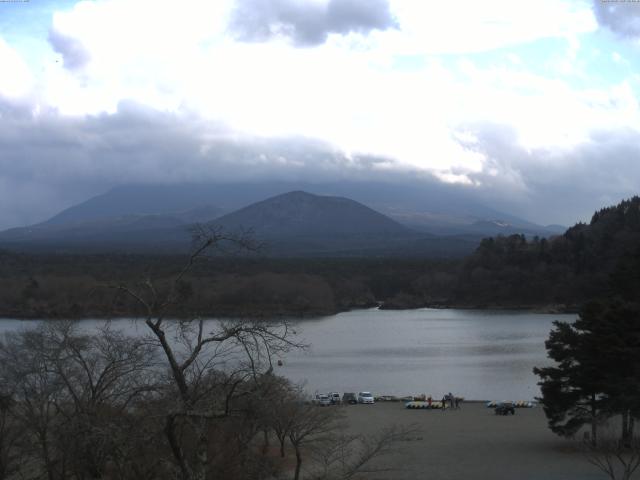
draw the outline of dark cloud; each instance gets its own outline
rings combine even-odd
[[[373,30],[386,30],[397,26],[387,0],[330,0],[326,3],[322,3],[297,0],[238,0],[231,19],[230,28],[237,38],[243,41],[265,41],[278,36],[289,38],[296,46],[315,46],[324,43],[330,33],[345,34],[352,32],[365,34]]]
[[[539,223],[573,224],[576,220],[588,220],[594,210],[640,192],[640,133],[628,130],[594,132],[589,141],[569,151],[528,150],[520,146],[516,132],[507,126],[484,123],[464,126],[463,131],[474,133],[478,140],[464,146],[484,154],[487,160],[483,171],[470,175],[476,186],[450,185],[435,181],[433,175],[395,168],[391,160],[377,156],[349,156],[325,143],[302,137],[269,138],[241,135],[220,124],[213,124],[197,116],[164,113],[132,103],[122,103],[116,113],[85,117],[65,117],[49,109],[33,115],[33,106],[0,99],[0,229],[31,224],[49,218],[65,208],[121,184],[170,184],[192,182],[270,181],[319,183],[356,182],[366,189],[366,182],[376,182],[380,185],[401,185],[406,196],[416,195],[415,207],[439,209],[439,198],[450,211],[452,202],[460,203],[460,211],[467,211],[476,204],[517,215]],[[383,200],[383,188],[376,187],[375,197],[392,208],[398,189],[390,187]],[[379,208],[371,198],[353,189],[353,196]],[[432,198],[425,202],[424,192],[433,192]]]
[[[90,61],[90,54],[84,47],[80,41],[76,39],[63,34],[52,28],[49,32],[48,39],[53,49],[63,57],[64,67],[70,70],[76,70],[85,66]]]
[[[519,215],[539,223],[556,223],[571,225],[578,221],[588,221],[595,210],[640,193],[640,163],[635,160],[640,157],[640,133],[632,130],[599,131],[591,133],[590,139],[567,152],[560,149],[527,149],[521,146],[516,133],[512,128],[503,125],[484,124],[469,128],[478,136],[478,143],[469,147],[483,153],[488,159],[483,171],[471,177],[481,184],[479,195],[484,202],[496,208]]]
[[[614,32],[625,37],[636,38],[640,38],[640,3],[636,1],[620,1],[594,0],[593,5],[593,9],[597,20],[600,25],[608,28]]]
[[[116,114],[84,117],[65,117],[52,110],[44,110],[34,117],[32,106],[13,103],[0,99],[0,229],[30,224],[46,219],[66,207],[100,193],[116,185],[132,183],[162,184],[188,182],[215,182],[269,180],[291,181],[310,180],[316,181],[377,176],[370,171],[377,164],[389,161],[378,157],[348,158],[341,152],[320,141],[300,137],[266,138],[243,135],[194,116],[163,113],[131,103],[121,103]]]

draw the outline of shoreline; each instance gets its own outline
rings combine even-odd
[[[383,301],[375,304],[355,306],[351,308],[312,312],[278,312],[257,314],[253,313],[231,312],[227,311],[221,312],[199,313],[195,315],[172,315],[171,319],[182,320],[198,317],[211,319],[216,318],[243,319],[253,320],[288,319],[313,320],[345,313],[363,310],[402,311],[407,311],[424,309],[447,310],[454,310],[520,312],[540,314],[579,314],[580,308],[576,305],[566,305],[562,304],[552,305],[547,304],[535,305],[477,305],[459,304],[429,303],[419,306],[413,306],[405,308],[386,305]],[[47,315],[21,312],[0,312],[0,321],[5,320],[39,321],[44,320],[83,320],[87,319],[104,320],[137,319],[144,319],[144,316],[131,313],[118,312],[115,316],[103,312],[88,312],[82,315],[62,315],[55,311]]]

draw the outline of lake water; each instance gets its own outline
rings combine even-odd
[[[311,346],[308,352],[290,354],[278,372],[296,381],[305,381],[308,391],[353,391],[369,390],[377,394],[403,395],[425,393],[436,398],[449,391],[466,399],[531,400],[540,394],[536,376],[532,372],[533,366],[549,365],[544,345],[554,320],[573,321],[576,315],[539,314],[508,311],[495,311],[426,309],[394,311],[372,309],[354,311],[299,323],[298,332]]]
[[[296,328],[299,338],[311,346],[306,352],[290,352],[276,372],[298,382],[304,382],[307,391],[371,391],[375,394],[404,395],[425,393],[437,398],[450,391],[467,399],[531,400],[540,393],[531,368],[548,364],[544,344],[554,320],[573,321],[576,315],[542,314],[507,311],[490,311],[443,309],[424,309],[397,311],[371,309],[353,311],[326,317],[299,321]],[[0,319],[0,333],[32,326],[34,322]],[[146,327],[140,323],[121,320],[114,323],[134,334],[146,333]],[[101,321],[87,320],[82,323],[89,328]]]

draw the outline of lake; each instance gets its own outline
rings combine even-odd
[[[469,399],[494,400],[531,400],[540,394],[536,376],[532,372],[532,368],[549,364],[544,345],[554,320],[573,321],[577,316],[562,314],[539,314],[526,312],[442,309],[423,309],[397,311],[372,309],[353,311],[319,319],[300,321],[297,332],[311,345],[309,351],[290,354],[278,372],[298,382],[305,381],[307,391],[354,391],[369,390],[377,394],[401,395],[426,393],[438,399],[447,391]]]
[[[375,394],[402,395],[427,393],[437,399],[449,391],[466,399],[493,400],[531,400],[540,393],[531,368],[549,364],[544,345],[554,320],[573,321],[576,315],[530,313],[526,312],[446,309],[388,310],[358,310],[320,318],[299,321],[296,326],[298,337],[311,346],[307,351],[289,353],[276,372],[298,382],[304,382],[306,391],[337,392],[370,390]],[[0,319],[0,333],[30,326],[34,322]],[[133,334],[146,332],[146,326],[126,320],[119,320],[114,323]],[[101,321],[87,320],[82,323],[90,327]]]

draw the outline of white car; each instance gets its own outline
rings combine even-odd
[[[375,403],[373,395],[369,392],[359,392],[357,396],[357,399],[358,403],[365,404],[373,404]]]
[[[329,396],[325,394],[316,394],[313,400],[313,403],[320,406],[330,406],[331,404],[331,400]]]
[[[335,392],[331,392],[327,395],[329,395],[331,402],[332,405],[339,405],[341,402],[341,397],[339,393]]]

